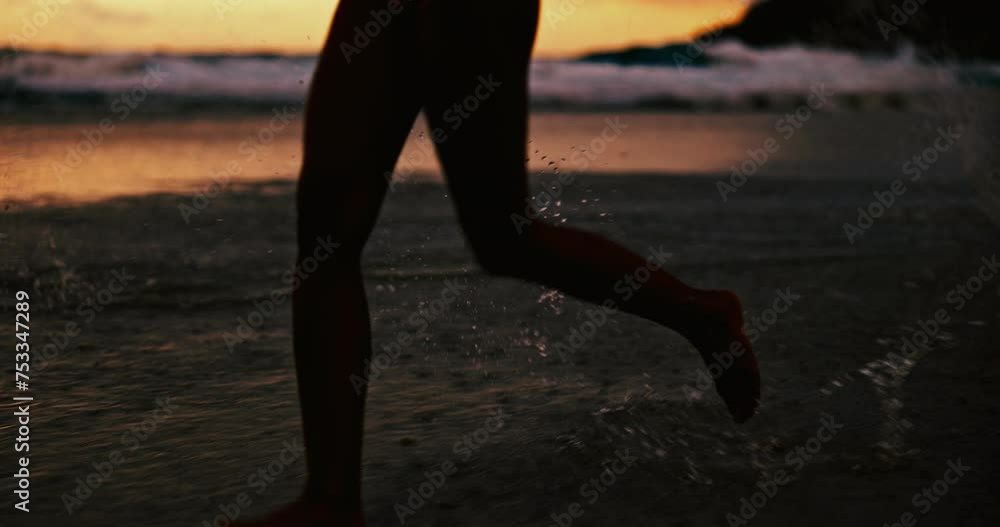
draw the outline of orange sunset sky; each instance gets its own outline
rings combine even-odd
[[[9,46],[13,35],[20,37],[21,46],[27,49],[58,49],[70,51],[134,51],[221,52],[270,51],[286,53],[315,53],[321,44],[337,0],[3,0],[0,10],[0,47]],[[565,57],[593,50],[612,49],[635,44],[659,44],[688,38],[704,27],[737,20],[749,5],[749,0],[543,0],[536,54],[542,57]],[[40,4],[58,5],[58,12],[50,16],[40,14]],[[26,27],[25,19],[45,22]],[[504,0],[495,3],[502,8]]]

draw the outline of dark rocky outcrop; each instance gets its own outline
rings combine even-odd
[[[709,45],[725,39],[739,40],[753,47],[762,48],[799,44],[809,47],[833,48],[880,55],[896,53],[901,47],[912,44],[921,60],[1000,60],[1000,40],[993,32],[992,4],[970,0],[765,0],[752,6],[741,22],[705,33],[698,39]],[[684,66],[706,66],[712,64],[711,54],[691,53],[685,44],[672,43],[661,47],[634,47],[623,50],[589,54],[579,59],[588,62],[607,62],[625,65],[671,65],[676,63],[679,56],[689,56],[692,60]]]
[[[778,46],[798,43],[815,47],[826,47],[870,53],[892,53],[908,42],[913,43],[922,59],[1000,60],[1000,39],[996,39],[991,3],[965,0],[766,0],[751,8],[741,22],[725,28],[720,38],[734,38],[756,47]]]

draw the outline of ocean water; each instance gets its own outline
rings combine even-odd
[[[986,63],[932,64],[919,61],[906,48],[895,56],[866,56],[844,51],[805,48],[797,46],[758,50],[728,40],[709,47],[678,51],[706,63],[679,66],[675,61],[650,67],[574,60],[537,60],[532,64],[530,81],[533,104],[543,108],[737,108],[795,104],[821,86],[842,98],[853,96],[889,97],[889,104],[899,104],[908,97],[976,86],[996,87],[1000,78],[1000,65]],[[10,111],[43,102],[82,105],[111,100],[141,83],[150,71],[162,72],[162,80],[150,97],[171,106],[199,104],[230,105],[290,104],[302,102],[316,61],[314,56],[240,55],[196,55],[124,54],[78,55],[23,51],[0,59],[0,107]]]

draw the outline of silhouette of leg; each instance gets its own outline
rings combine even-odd
[[[724,353],[733,361],[716,384],[735,420],[742,422],[753,414],[759,398],[759,373],[747,338],[742,333],[742,309],[737,295],[724,291],[699,290],[688,286],[661,268],[650,272],[650,279],[624,303],[612,285],[639,269],[648,269],[647,260],[604,238],[579,230],[549,225],[537,220],[519,230],[510,218],[524,212],[528,196],[525,160],[527,133],[527,71],[537,23],[538,0],[513,0],[497,10],[471,12],[461,8],[462,0],[439,0],[431,9],[434,39],[432,61],[437,66],[429,86],[426,110],[432,129],[441,129],[447,137],[438,142],[438,149],[464,230],[481,265],[490,273],[538,282],[596,304],[612,298],[621,309],[677,330],[697,347],[708,364],[728,365]]]
[[[365,47],[356,46],[354,29],[374,20],[369,11],[386,9],[383,1],[343,0],[338,7],[312,83],[305,119],[304,155],[297,195],[298,251],[297,266],[305,277],[293,292],[294,349],[305,440],[308,479],[303,498],[258,525],[364,525],[361,501],[361,456],[365,386],[357,390],[350,377],[364,378],[363,360],[370,356],[370,320],[360,267],[361,252],[376,221],[388,185],[383,175],[393,168],[422,103],[415,81],[418,76],[419,56],[413,44],[418,35],[416,5],[404,2],[404,12],[395,15]],[[339,244],[328,256],[324,245]]]

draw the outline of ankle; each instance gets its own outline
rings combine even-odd
[[[742,323],[742,308],[739,298],[735,293],[725,290],[693,290],[688,297],[688,303],[680,311],[684,314],[675,318],[676,330],[691,341],[698,341],[719,334],[720,325],[730,326],[735,322]]]
[[[693,303],[698,314],[703,317],[729,317],[736,313],[741,311],[741,303],[738,295],[734,292],[727,290],[697,290]]]
[[[362,509],[362,504],[361,496],[358,494],[349,494],[332,492],[328,489],[314,489],[306,488],[297,501],[303,505],[312,508],[319,508],[327,510],[333,513],[349,513]]]

